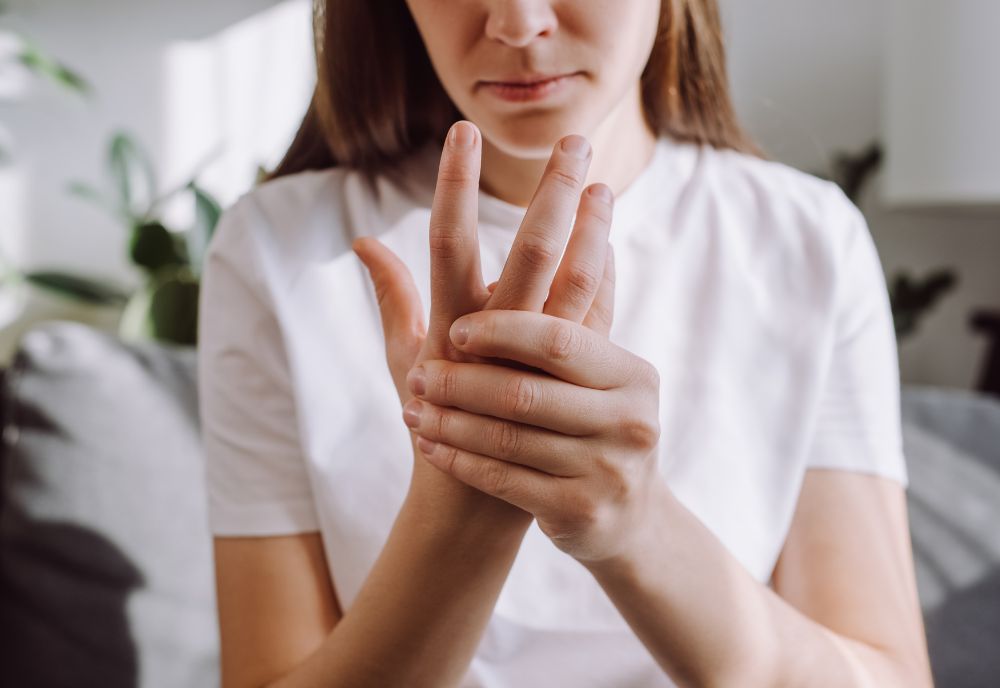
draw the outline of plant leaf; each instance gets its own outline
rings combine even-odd
[[[148,157],[129,134],[119,131],[114,134],[109,145],[107,164],[109,174],[119,195],[118,202],[123,217],[132,222],[145,218],[156,195],[156,181],[151,162]],[[137,189],[141,189],[142,196],[137,196]]]
[[[188,251],[191,258],[191,263],[196,274],[200,274],[204,256],[213,235],[222,213],[221,205],[207,192],[193,181],[188,185],[194,195],[196,216],[194,225],[188,233]]]
[[[36,271],[25,273],[24,278],[31,284],[73,299],[97,305],[122,305],[128,298],[128,293],[117,286],[108,282],[66,273],[50,271]]]
[[[151,334],[155,339],[176,344],[194,346],[197,340],[199,282],[187,270],[180,270],[158,279],[152,287],[148,316]]]
[[[27,42],[22,51],[17,57],[18,61],[28,69],[38,75],[46,78],[68,89],[83,94],[89,94],[92,90],[89,84],[82,76],[48,56],[32,43]]]
[[[131,259],[136,265],[149,271],[154,272],[173,265],[182,265],[187,262],[184,256],[180,254],[174,236],[163,224],[154,221],[135,225],[133,229],[129,251]]]
[[[118,210],[113,201],[108,198],[105,194],[96,188],[84,182],[76,181],[68,184],[65,190],[70,194],[83,200],[94,204],[113,215],[117,216]]]

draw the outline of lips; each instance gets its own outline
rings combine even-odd
[[[494,85],[520,87],[527,87],[536,86],[565,77],[573,76],[576,72],[566,72],[568,73],[546,74],[535,74],[506,76],[497,79],[483,80],[481,83],[485,85]]]
[[[526,83],[495,83],[485,82],[481,83],[482,93],[506,103],[540,103],[544,101],[554,102],[559,99],[565,100],[571,92],[577,74],[566,74],[557,76],[546,80]]]

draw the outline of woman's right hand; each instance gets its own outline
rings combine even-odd
[[[479,182],[482,140],[477,128],[467,121],[454,124],[442,153],[429,228],[431,296],[430,323],[425,330],[419,295],[408,268],[395,254],[371,236],[355,240],[354,250],[370,272],[378,300],[386,346],[386,359],[402,405],[411,398],[406,375],[415,364],[433,358],[468,362],[478,360],[456,350],[448,337],[451,324],[463,314],[486,309],[531,310],[569,319],[607,335],[613,319],[614,271],[608,236],[611,222],[612,194],[604,184],[593,184],[581,193],[591,158],[590,146],[581,136],[567,136],[558,142],[516,236],[499,280],[488,288],[483,282],[477,233]],[[496,501],[507,509],[522,510],[482,493],[468,494],[471,489],[425,461],[414,463],[414,482],[428,480],[439,488],[462,493],[463,497]],[[567,246],[566,239],[575,212],[577,217]],[[420,453],[414,442],[415,458]]]

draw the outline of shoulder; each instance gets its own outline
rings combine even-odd
[[[831,277],[852,247],[859,242],[872,241],[862,212],[837,184],[781,162],[761,158],[735,150],[719,150],[702,145],[693,176],[707,189],[708,203],[725,208],[724,216],[741,225],[741,233],[758,248],[778,251],[788,258],[802,260],[813,269],[829,268]]]
[[[356,171],[338,168],[300,172],[261,183],[241,196],[223,212],[209,247],[209,258],[223,260],[239,258],[257,262],[265,276],[271,280],[291,280],[310,263],[330,261],[351,252],[351,244],[360,226],[368,224],[377,211],[378,199]]]
[[[319,237],[328,237],[344,225],[345,206],[351,201],[350,182],[354,174],[348,170],[334,168],[329,170],[300,172],[268,181],[253,188],[238,199],[232,209],[259,239],[289,247],[307,244]]]
[[[839,215],[853,213],[858,210],[837,184],[779,161],[761,158],[735,150],[712,150],[705,155],[705,172],[715,179],[719,188],[723,188],[748,206],[764,214],[774,215],[822,226],[832,210]]]

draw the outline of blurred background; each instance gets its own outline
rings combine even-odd
[[[0,581],[22,624],[17,642],[65,643],[64,671],[104,672],[102,685],[211,685],[215,654],[207,540],[162,547],[203,529],[197,442],[192,350],[200,257],[220,212],[281,158],[304,112],[314,85],[310,0],[238,0],[7,0],[0,5],[0,368],[9,367],[4,402],[5,484],[0,492],[0,547],[16,553],[1,560]],[[1000,647],[1000,306],[1000,47],[1000,4],[988,1],[870,0],[721,0],[735,104],[748,131],[773,159],[839,182],[865,213],[878,248],[892,299],[899,346],[912,527],[920,587],[939,685],[1000,685],[1000,663],[986,647]],[[36,607],[71,608],[82,596],[75,572],[97,560],[122,593],[104,601],[109,659],[95,669],[69,641],[85,629],[66,619],[49,629],[16,600],[37,593]],[[140,504],[169,503],[171,528],[122,515]],[[59,552],[76,551],[77,564],[55,572],[38,553],[40,541]],[[135,489],[152,474],[160,488]],[[188,601],[178,610],[163,602],[170,597]],[[115,409],[106,426],[98,409]]]
[[[108,281],[131,293],[145,278],[128,254],[129,227],[102,203],[68,189],[75,184],[113,192],[116,179],[107,173],[109,148],[115,135],[125,133],[146,153],[163,195],[194,179],[224,207],[253,183],[258,166],[274,165],[289,142],[308,101],[314,79],[309,1],[233,0],[135,3],[127,0],[6,0],[0,42],[0,142],[9,157],[0,169],[0,258],[19,270],[70,272]],[[902,382],[972,389],[980,383],[991,340],[970,323],[977,311],[1000,308],[1000,172],[993,160],[998,144],[979,143],[976,138],[994,134],[983,121],[971,128],[977,89],[996,103],[995,73],[942,64],[925,50],[920,32],[947,26],[952,11],[917,2],[925,26],[906,26],[900,3],[763,0],[752,3],[722,0],[733,90],[738,111],[753,136],[773,158],[819,175],[836,176],[842,155],[870,172],[853,196],[869,220],[890,285],[902,276],[908,279],[894,299],[907,328],[899,340]],[[17,290],[10,284],[0,288],[0,362],[10,355],[17,334],[38,318],[70,317],[114,327],[121,307],[91,308],[34,288]],[[39,74],[15,59],[26,38],[44,58],[56,60],[87,83],[85,93]],[[153,214],[174,232],[195,224],[192,194],[177,194]],[[964,123],[943,109],[914,127],[911,113],[949,95],[958,95]],[[894,172],[885,160],[865,168],[875,143],[904,169]],[[145,185],[133,179],[133,204],[143,209]],[[936,139],[941,146],[919,157],[906,152]],[[987,32],[989,23],[965,21],[962,30]],[[954,132],[965,127],[966,150],[956,149]],[[954,30],[951,38],[957,46],[975,40]],[[975,175],[955,171],[982,159]]]

